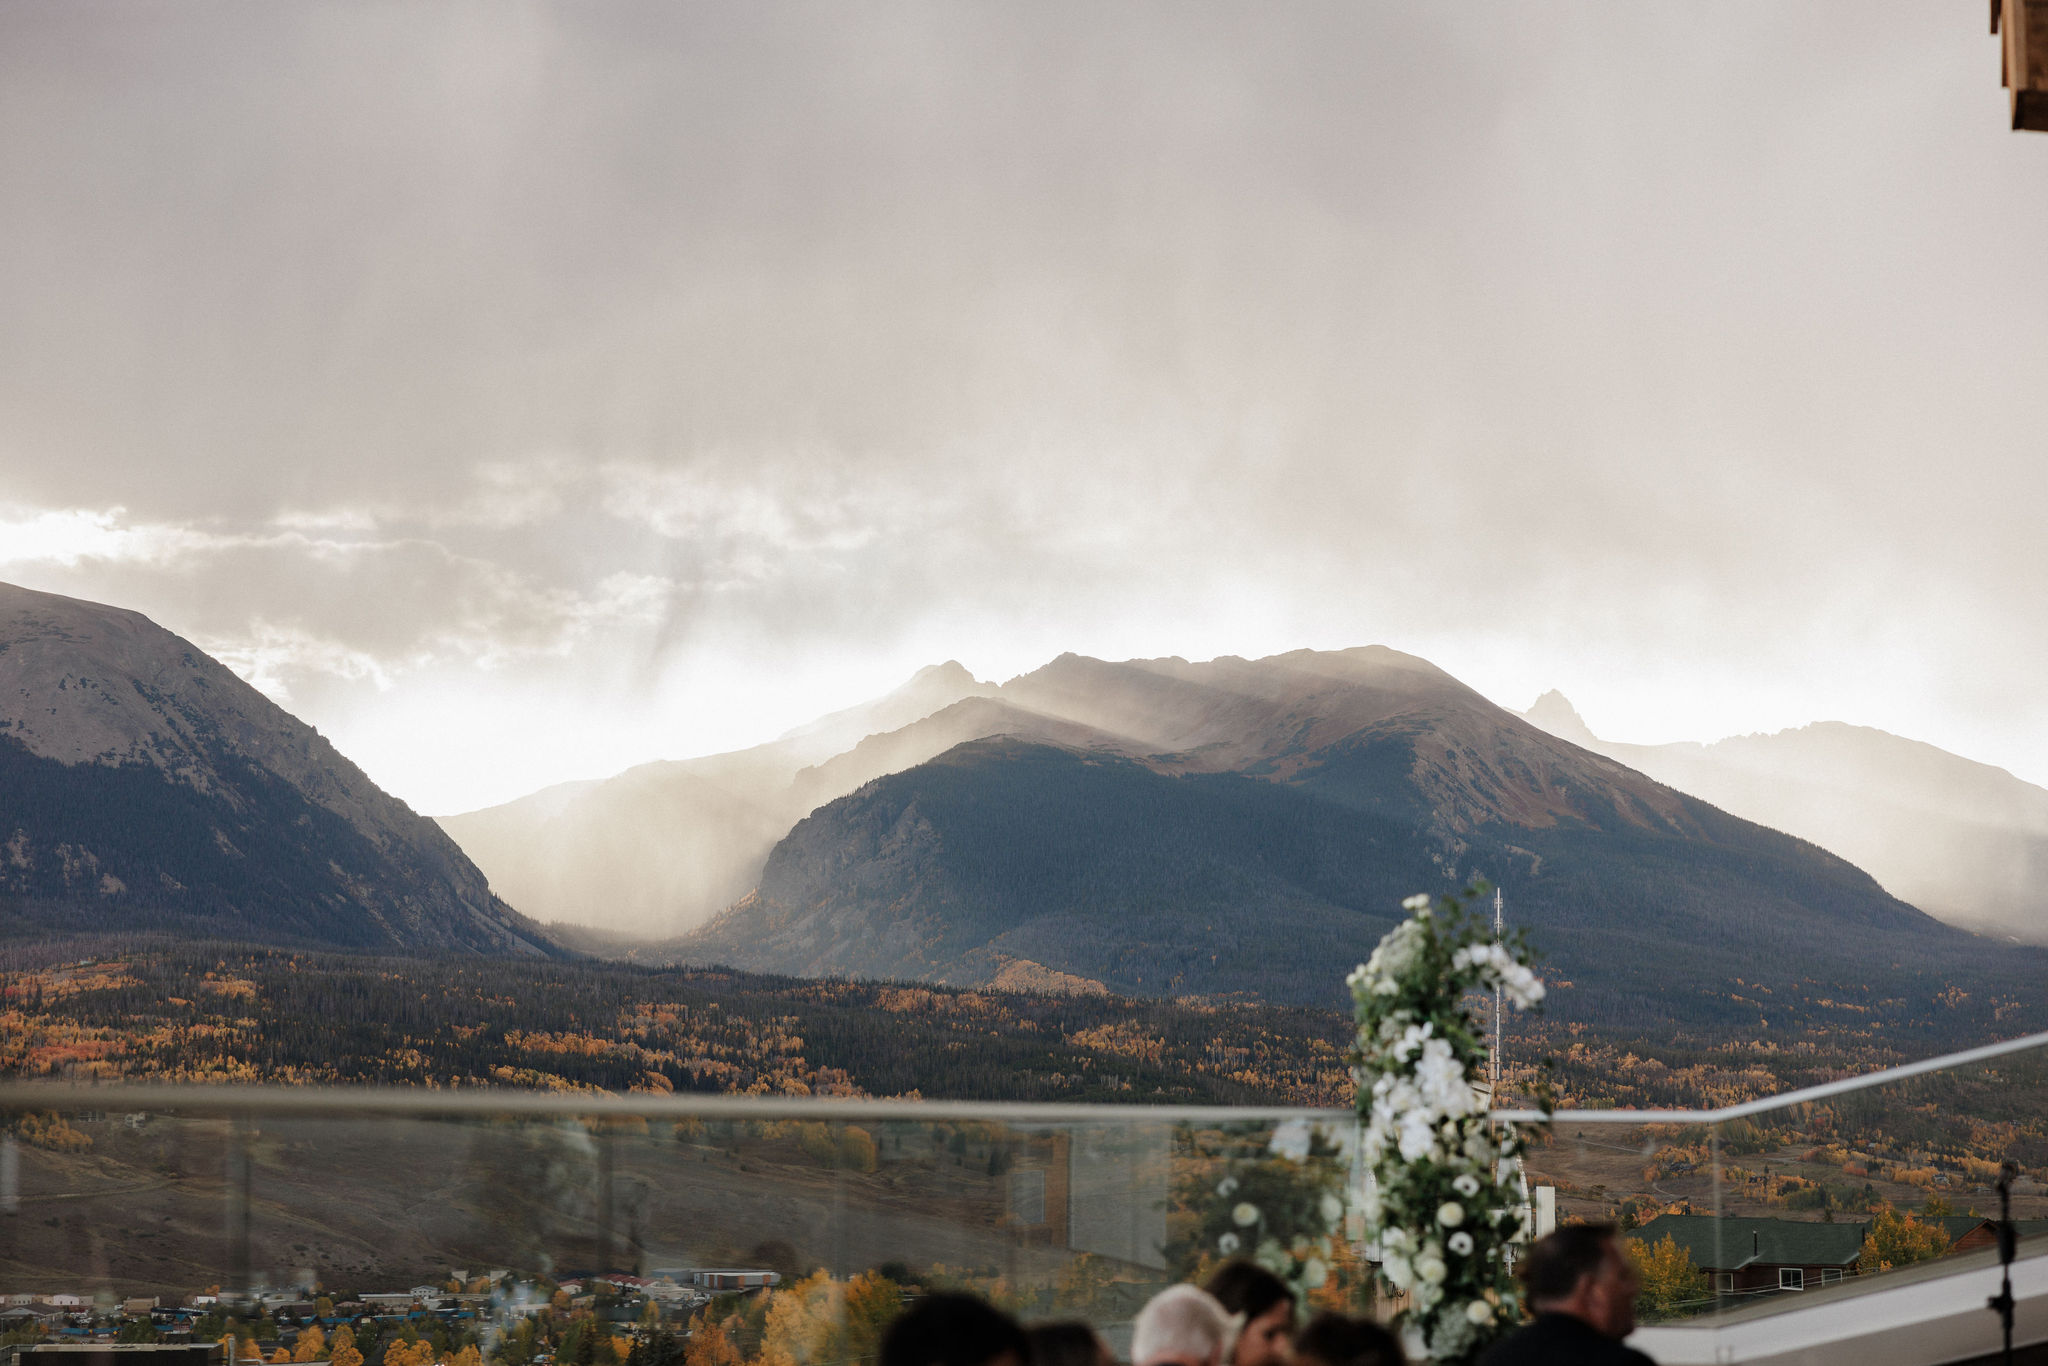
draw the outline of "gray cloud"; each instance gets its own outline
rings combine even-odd
[[[2047,143],[2002,132],[1994,45],[1965,17],[1899,4],[1869,7],[1851,33],[1819,11],[1643,6],[791,6],[309,6],[233,9],[10,5],[0,26],[0,576],[138,605],[265,679],[405,795],[445,808],[631,758],[744,740],[948,654],[1000,674],[1061,650],[1195,654],[1382,640],[1423,651],[1515,705],[1558,683],[1602,732],[1646,740],[1834,716],[1891,727],[2048,779],[2048,713],[2032,677],[2048,646],[2035,535],[2048,501],[2028,429],[2048,263],[2019,229],[2048,210]],[[503,737],[559,725],[555,749]]]

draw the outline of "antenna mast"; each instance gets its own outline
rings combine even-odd
[[[1504,1001],[1502,987],[1497,983],[1494,995],[1493,1022],[1493,1045],[1490,1057],[1490,1090],[1491,1102],[1495,1107],[1501,1104],[1502,1049],[1504,1041],[1503,1017]],[[1495,909],[1495,931],[1496,945],[1502,941],[1504,929],[1502,891],[1496,886]]]

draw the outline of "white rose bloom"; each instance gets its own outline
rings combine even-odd
[[[1453,1201],[1442,1204],[1437,1212],[1437,1222],[1445,1228],[1458,1228],[1465,1220],[1465,1211],[1460,1203]]]
[[[1257,1207],[1248,1202],[1240,1202],[1232,1212],[1233,1221],[1240,1227],[1247,1227],[1257,1222],[1260,1216]]]
[[[1422,1055],[1415,1068],[1416,1088],[1423,1099],[1434,1109],[1447,1116],[1460,1116],[1472,1113],[1476,1104],[1474,1094],[1461,1065],[1456,1059],[1449,1043],[1440,1039],[1428,1039],[1422,1043]]]
[[[1461,1257],[1470,1255],[1474,1247],[1474,1241],[1471,1235],[1463,1230],[1454,1233],[1445,1241],[1450,1252]]]
[[[1382,1272],[1390,1283],[1399,1291],[1407,1291],[1413,1283],[1413,1270],[1407,1258],[1403,1255],[1389,1251],[1381,1264]]]
[[[1417,1277],[1424,1283],[1432,1286],[1439,1285],[1445,1280],[1447,1273],[1447,1266],[1441,1258],[1432,1254],[1427,1254],[1417,1260],[1414,1267]]]
[[[1423,1048],[1433,1033],[1433,1022],[1425,1022],[1418,1025],[1411,1024],[1406,1029],[1392,1051],[1394,1058],[1400,1062],[1406,1062],[1418,1049]]]
[[[1466,1318],[1473,1324],[1481,1327],[1491,1325],[1495,1320],[1495,1312],[1492,1305],[1487,1300],[1477,1299],[1468,1303],[1466,1307]]]
[[[1311,1136],[1308,1124],[1300,1120],[1290,1120],[1276,1127],[1269,1142],[1269,1151],[1294,1162],[1304,1161],[1309,1155],[1311,1144]]]
[[[1304,1264],[1301,1275],[1302,1284],[1309,1289],[1317,1289],[1326,1282],[1328,1274],[1327,1265],[1319,1258],[1311,1257]]]
[[[1436,1149],[1433,1116],[1427,1111],[1417,1110],[1401,1117],[1398,1144],[1404,1161],[1415,1162],[1429,1158]]]

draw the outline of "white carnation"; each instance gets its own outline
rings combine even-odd
[[[1449,1251],[1461,1257],[1470,1255],[1474,1247],[1474,1240],[1468,1232],[1461,1230],[1452,1234],[1446,1241],[1446,1245]]]
[[[1460,1203],[1454,1201],[1442,1203],[1437,1212],[1437,1222],[1445,1228],[1458,1228],[1465,1220],[1465,1211]]]

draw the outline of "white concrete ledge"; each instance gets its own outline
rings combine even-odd
[[[1720,1363],[1756,1363],[1760,1366],[1940,1366],[1997,1352],[2002,1346],[1999,1319],[1986,1302],[2000,1290],[2000,1270],[1994,1249],[1985,1249],[1811,1291],[1785,1293],[1760,1303],[1683,1324],[1641,1327],[1628,1341],[1664,1366],[1713,1366]],[[2015,1348],[2048,1341],[2048,1247],[2041,1238],[2024,1243],[2011,1271],[2016,1308]]]

